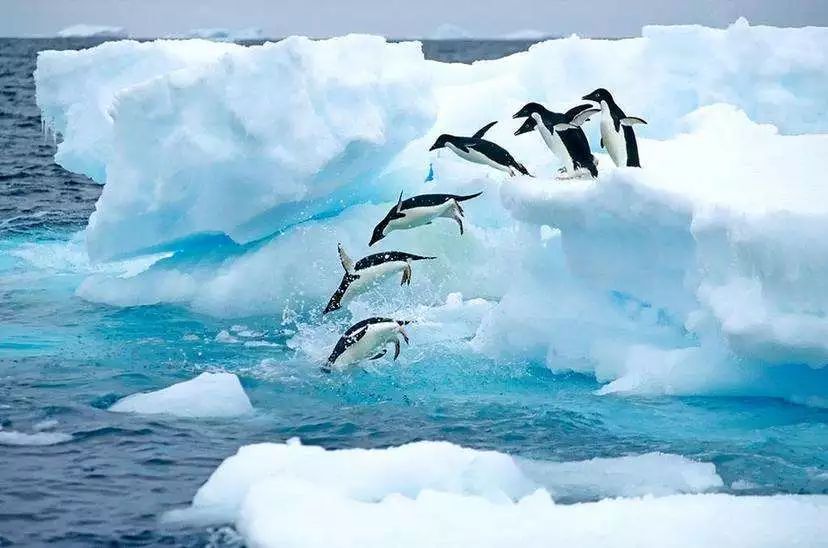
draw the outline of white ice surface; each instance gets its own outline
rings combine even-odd
[[[251,413],[253,408],[236,375],[229,373],[208,373],[204,372],[192,379],[155,391],[130,395],[114,403],[108,410],[122,413],[165,414],[188,418],[233,417]]]

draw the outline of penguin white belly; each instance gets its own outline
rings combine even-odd
[[[625,167],[627,164],[627,155],[626,144],[622,127],[620,131],[616,131],[611,116],[607,113],[602,116],[601,125],[601,134],[604,145],[613,161],[618,167]]]
[[[397,338],[397,327],[389,323],[369,325],[365,334],[361,338],[346,349],[335,361],[334,366],[340,369],[350,364],[370,358],[380,353],[385,346]]]
[[[394,219],[388,223],[388,228],[392,230],[407,229],[426,224],[444,215],[454,204],[453,200],[448,200],[445,202],[435,206],[419,207],[403,210],[404,217],[398,219]]]
[[[391,261],[359,270],[356,273],[359,277],[348,285],[348,287],[342,297],[342,301],[353,298],[358,295],[366,291],[384,279],[396,273],[403,271],[408,264],[403,261]]]
[[[473,148],[468,149],[468,151],[462,150],[451,143],[447,143],[447,147],[460,157],[468,161],[492,167],[508,173],[509,172],[509,168],[498,163]]]
[[[559,135],[556,131],[550,131],[542,122],[537,125],[538,130],[547,146],[559,160],[563,165],[566,171],[570,173],[574,171],[574,165],[571,157]]]

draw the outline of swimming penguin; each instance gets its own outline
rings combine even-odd
[[[464,212],[459,203],[481,195],[482,191],[474,194],[465,196],[446,194],[426,194],[415,196],[402,201],[402,191],[398,202],[375,227],[369,245],[371,246],[386,236],[392,231],[412,228],[428,224],[437,218],[444,217],[454,219],[460,227],[460,234],[463,235],[463,225],[462,220]]]
[[[486,131],[498,122],[494,121],[484,126],[471,137],[460,137],[447,134],[440,135],[429,150],[436,150],[442,148],[448,148],[460,157],[468,161],[489,166],[514,176],[516,171],[525,175],[530,175],[527,169],[513,158],[510,153],[498,145],[482,138]]]
[[[387,318],[373,317],[358,322],[349,328],[341,337],[336,344],[325,365],[321,368],[323,372],[330,373],[333,368],[341,369],[350,364],[367,359],[379,359],[387,353],[387,345],[393,343],[394,347],[394,359],[396,360],[400,352],[400,342],[397,336],[401,336],[407,345],[409,340],[404,328],[410,321],[399,321]]]
[[[323,314],[339,309],[344,301],[348,300],[364,292],[384,278],[398,272],[402,272],[401,285],[411,283],[411,261],[436,259],[436,257],[421,256],[397,251],[391,251],[374,254],[364,257],[354,264],[340,243],[338,249],[340,260],[345,271],[342,281],[328,303]]]
[[[580,126],[599,110],[589,105],[580,105],[573,108],[563,114],[551,111],[537,103],[529,102],[512,116],[514,118],[527,117],[521,128],[515,131],[515,135],[520,135],[531,131],[537,128],[547,146],[563,164],[562,170],[566,177],[573,177],[577,175],[577,170],[584,167],[594,179],[599,174],[586,137]]]
[[[610,92],[603,88],[599,88],[582,98],[599,103],[602,111],[601,130],[601,148],[606,148],[613,161],[617,166],[640,167],[640,161],[636,138],[632,126],[636,124],[647,124],[643,119],[636,117],[628,117],[615,102]]]

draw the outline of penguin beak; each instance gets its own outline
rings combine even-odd
[[[433,151],[438,149],[441,148],[436,141],[431,147],[429,150],[429,151]]]
[[[583,100],[587,100],[597,102],[599,102],[599,100],[597,96],[596,97],[596,92],[592,92],[582,97]]]
[[[380,228],[381,225],[378,225],[373,232],[372,235],[371,239],[369,243],[369,247],[372,246],[379,241],[384,237]]]
[[[530,125],[530,120],[532,119],[527,119],[514,133],[515,137],[531,131],[534,129]]]

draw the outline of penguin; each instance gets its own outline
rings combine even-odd
[[[402,277],[400,285],[411,284],[411,261],[436,259],[436,257],[422,256],[396,251],[391,251],[374,254],[364,257],[354,264],[340,243],[338,249],[339,257],[345,272],[341,282],[322,313],[325,314],[341,308],[343,302],[363,293],[386,277],[402,271]]]
[[[531,175],[525,167],[514,159],[510,153],[498,145],[482,138],[485,132],[498,122],[494,121],[483,127],[470,137],[462,137],[445,134],[440,135],[429,150],[436,150],[442,148],[448,148],[460,157],[471,162],[486,165],[505,172],[514,177],[516,171],[525,175]]]
[[[387,345],[393,343],[394,347],[394,361],[400,354],[400,342],[398,336],[402,336],[405,343],[409,345],[409,338],[403,327],[411,321],[399,321],[387,318],[373,317],[360,321],[353,325],[340,337],[327,361],[321,368],[323,372],[329,373],[335,368],[340,370],[350,364],[367,359],[375,360],[384,356],[387,352]]]
[[[582,97],[586,100],[593,101],[600,104],[602,114],[601,127],[601,146],[607,150],[614,163],[620,167],[641,167],[636,138],[632,126],[636,124],[647,124],[642,118],[626,116],[622,109],[617,105],[609,91],[603,88],[599,88]]]
[[[580,105],[573,108],[563,114],[551,111],[537,103],[529,102],[512,116],[515,118],[527,117],[521,128],[515,131],[515,135],[520,135],[531,131],[536,128],[551,151],[556,155],[563,165],[561,172],[568,178],[576,176],[578,168],[585,168],[593,178],[597,178],[598,173],[595,160],[590,150],[588,142],[584,133],[580,126],[600,110],[589,105]]]
[[[441,217],[454,219],[458,223],[461,236],[464,230],[462,220],[464,212],[459,203],[482,195],[483,191],[465,196],[446,194],[425,194],[416,196],[403,200],[401,192],[397,203],[375,227],[369,245],[370,247],[393,231],[412,228],[428,224]]]

